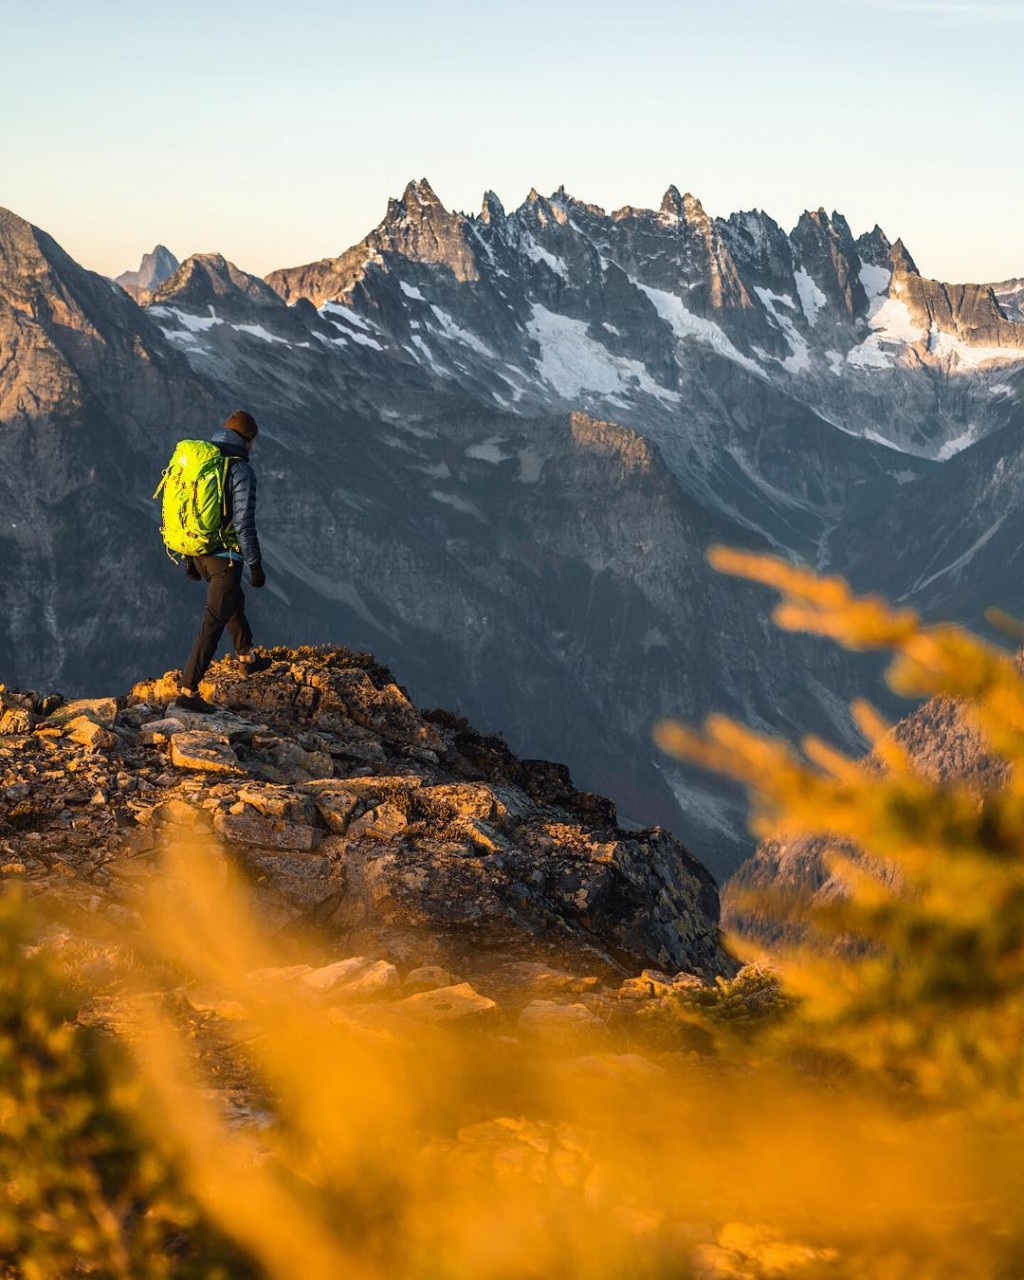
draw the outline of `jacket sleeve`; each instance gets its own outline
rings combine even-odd
[[[232,464],[229,471],[232,523],[244,561],[250,567],[260,563],[262,558],[256,527],[256,503],[257,483],[255,474],[251,466],[244,460]]]

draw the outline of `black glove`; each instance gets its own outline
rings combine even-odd
[[[266,579],[265,573],[261,561],[249,567],[250,580],[251,584],[254,588],[261,588],[265,585]]]
[[[184,557],[184,568],[187,576],[190,580],[201,581],[201,575],[195,564],[194,559],[190,556]]]

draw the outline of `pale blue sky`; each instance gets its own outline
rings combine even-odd
[[[340,252],[368,232],[411,177],[427,176],[447,206],[475,211],[487,186],[512,207],[534,186],[547,194],[563,182],[572,194],[607,207],[656,204],[669,182],[697,194],[712,214],[762,206],[789,230],[804,207],[840,209],[858,233],[879,222],[892,238],[902,235],[922,270],[945,280],[994,280],[1024,273],[1024,170],[1022,166],[1024,0],[633,0],[517,0],[500,6],[468,0],[291,0],[184,0],[158,4],[148,0],[36,0],[4,14],[0,41],[0,102],[4,124],[0,203],[47,229],[83,264],[111,274],[136,265],[143,251],[162,240],[177,254],[217,250],[257,274]]]

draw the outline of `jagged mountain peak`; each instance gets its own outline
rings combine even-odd
[[[863,263],[880,268],[891,269],[893,246],[880,226],[876,224],[873,229],[857,238],[855,245],[858,255]]]
[[[709,222],[710,220],[700,200],[691,193],[687,192],[682,196],[682,210],[683,220],[689,223],[699,222],[704,223]]]
[[[906,275],[920,276],[920,272],[915,262],[901,238],[896,241],[891,247],[891,261],[893,271]]]
[[[157,244],[152,251],[143,255],[138,269],[134,271],[125,271],[115,278],[115,282],[138,301],[144,301],[149,294],[177,271],[180,264],[175,255],[163,244]]]
[[[847,221],[843,215],[833,210],[831,217],[823,205],[815,210],[805,210],[801,215],[792,233],[792,238],[797,239],[810,235],[820,238],[826,238],[834,241],[839,240],[853,244],[853,237]]]
[[[664,218],[678,221],[683,215],[683,197],[675,185],[670,185],[664,194],[660,205],[659,212]]]
[[[423,178],[408,184],[400,200],[390,199],[384,220],[351,254],[364,253],[356,272],[357,278],[376,254],[395,253],[416,262],[432,263],[448,267],[456,278],[461,281],[477,279],[479,275],[473,251],[467,241],[467,230],[472,223],[461,214],[448,210],[439,199],[427,180]]]
[[[83,271],[60,247],[47,233],[9,209],[0,208],[0,277],[8,268],[13,275],[29,277],[24,267],[26,262],[45,263],[47,269],[66,268],[73,272]]]
[[[407,184],[402,198],[405,203],[410,204],[414,202],[423,205],[442,205],[427,178],[423,177],[417,180],[412,180]]]
[[[506,215],[504,207],[499,197],[492,190],[488,190],[484,196],[479,217],[481,222],[487,225],[505,220]]]
[[[240,269],[219,253],[198,253],[190,256],[171,277],[162,283],[151,295],[155,303],[180,302],[187,305],[204,307],[212,302],[222,301],[243,295],[249,301],[259,305],[280,306],[281,300],[272,288],[262,280]]]
[[[776,221],[763,211],[755,209],[731,214],[728,218],[715,220],[735,262],[764,280],[774,282],[782,293],[787,290],[794,271],[793,249],[788,237]]]
[[[382,227],[395,223],[405,223],[440,218],[446,220],[454,216],[445,207],[426,178],[411,180],[406,186],[400,198],[390,197]]]
[[[544,227],[554,222],[564,226],[568,221],[567,203],[577,203],[565,192],[564,185],[550,197],[545,197],[532,188],[523,204],[515,212],[515,216],[520,222]]]

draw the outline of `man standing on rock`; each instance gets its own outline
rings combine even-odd
[[[190,578],[207,582],[207,597],[201,627],[184,669],[176,705],[195,712],[212,713],[217,709],[198,694],[199,685],[212,661],[226,626],[230,634],[240,670],[248,675],[271,666],[269,660],[252,654],[252,634],[245,612],[242,585],[243,564],[248,567],[251,586],[262,589],[266,581],[255,521],[257,480],[249,460],[258,431],[257,422],[247,411],[236,411],[211,438],[227,462],[224,489],[225,517],[221,538],[223,548],[210,553],[185,557],[185,571]]]

